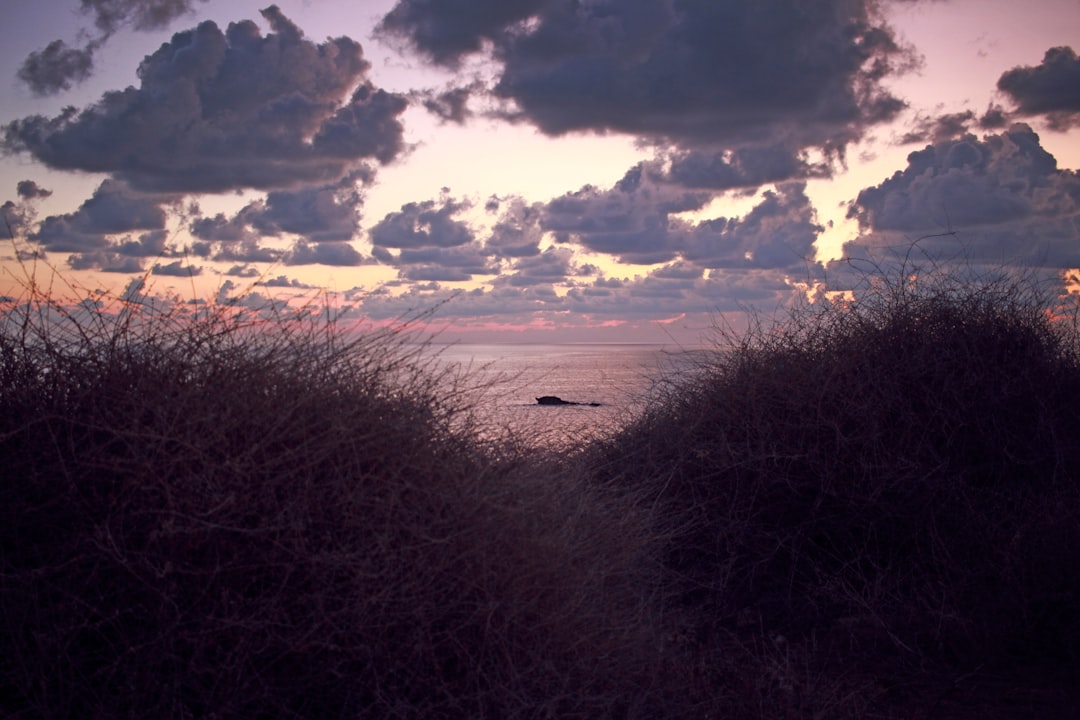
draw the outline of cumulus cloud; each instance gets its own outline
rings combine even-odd
[[[765,184],[796,179],[823,178],[831,176],[831,168],[828,163],[811,161],[806,152],[781,144],[747,144],[728,150],[712,150],[698,149],[672,152],[666,180],[690,188],[710,189],[717,191],[759,187]]]
[[[981,140],[972,135],[931,145],[909,154],[907,167],[875,186],[862,190],[850,207],[848,216],[857,219],[864,234],[846,252],[857,253],[860,245],[907,245],[925,235],[920,245],[926,252],[951,254],[961,249],[971,259],[999,263],[1021,260],[1062,267],[1080,266],[1080,177],[1073,171],[1058,169],[1056,159],[1042,147],[1038,136],[1028,125],[1016,124],[1003,133],[987,135]]]
[[[901,145],[906,144],[937,143],[967,134],[969,128],[976,120],[974,112],[970,110],[953,113],[948,113],[936,116],[920,115],[911,122],[908,130],[896,141]],[[989,122],[994,122],[994,116],[990,116]]]
[[[318,264],[332,266],[356,266],[362,264],[366,260],[357,250],[347,243],[333,242],[324,242],[310,243],[305,240],[299,240],[285,257],[286,264],[297,265]]]
[[[202,267],[186,264],[182,260],[178,260],[166,264],[158,263],[154,264],[152,271],[154,275],[177,277],[191,277],[201,275],[203,271]]]
[[[445,196],[438,201],[431,200],[408,203],[401,207],[400,211],[390,213],[370,229],[370,239],[373,245],[383,248],[415,248],[438,247],[445,248],[466,245],[474,240],[473,232],[466,223],[455,218],[457,214],[469,208],[470,203]]]
[[[814,243],[824,228],[817,223],[815,212],[806,194],[804,183],[790,183],[764,193],[762,201],[742,218],[718,218],[702,221],[686,236],[683,257],[702,267],[713,269],[757,268],[790,271],[811,269],[814,263]]]
[[[100,184],[91,197],[72,213],[46,217],[29,239],[48,251],[82,253],[111,250],[115,255],[131,258],[157,253],[144,251],[148,242],[156,248],[163,242],[163,235],[152,232],[135,241],[114,242],[110,236],[138,231],[163,231],[166,224],[166,213],[162,206],[171,198],[157,195],[146,195],[133,191],[124,183],[109,179]],[[86,260],[72,266],[78,269],[95,263]],[[106,264],[114,268],[119,264],[110,260]]]
[[[551,200],[543,210],[542,228],[553,233],[558,242],[578,244],[594,252],[611,255],[628,264],[657,264],[685,260],[702,269],[770,269],[783,272],[803,270],[813,263],[815,241],[822,230],[802,182],[787,182],[763,193],[760,202],[741,218],[717,217],[693,222],[679,217],[679,213],[703,209],[713,196],[709,193],[689,191],[671,181],[677,173],[665,171],[658,163],[639,163],[608,191],[589,186]]]
[[[474,113],[469,109],[468,104],[471,96],[482,89],[482,83],[475,82],[466,86],[450,88],[441,92],[427,91],[415,93],[422,106],[434,115],[444,121],[463,125]]]
[[[437,63],[456,66],[464,55],[480,50],[485,41],[493,41],[503,37],[508,27],[528,18],[550,3],[546,0],[399,0],[395,6],[380,22],[378,31],[384,34],[406,36],[417,49]]]
[[[52,195],[52,191],[39,186],[35,181],[29,180],[24,180],[17,183],[17,193],[19,197],[25,200],[29,200],[48,197]]]
[[[515,197],[504,201],[493,197],[488,204],[489,212],[496,212],[501,208],[502,212],[484,243],[486,248],[492,255],[502,258],[529,257],[537,255],[541,252],[540,243],[544,232],[541,223],[543,215],[543,208],[541,203],[527,203],[524,199]]]
[[[289,278],[283,274],[257,283],[259,285],[267,287],[298,289],[309,290],[316,289],[316,287],[293,278]]]
[[[70,47],[62,40],[54,40],[43,49],[31,52],[16,74],[36,95],[51,95],[66,90],[88,78],[94,70],[94,55],[122,26],[129,26],[137,30],[155,30],[167,27],[172,21],[189,12],[194,4],[194,0],[80,0],[80,10],[91,17],[97,33],[79,33],[88,38],[82,47]]]
[[[353,173],[336,183],[269,192],[264,198],[250,202],[230,217],[221,213],[207,217],[195,217],[187,227],[198,243],[191,249],[198,255],[219,260],[246,262],[284,261],[291,265],[318,264],[337,266],[356,266],[368,261],[350,243],[359,232],[360,209],[363,203],[363,195],[357,184],[371,178],[367,173]],[[287,251],[266,246],[267,239],[293,237],[293,247]]]
[[[69,47],[63,40],[54,40],[43,49],[31,52],[17,72],[17,76],[35,95],[51,95],[67,90],[86,79],[93,73],[93,55],[97,45],[92,43],[80,48]]]
[[[676,258],[681,242],[679,236],[685,228],[671,216],[678,213],[701,209],[712,197],[711,193],[690,191],[658,181],[646,164],[637,164],[611,189],[603,190],[590,185],[552,200],[545,208],[542,223],[544,229],[555,233],[557,241],[577,243],[595,252],[612,255],[626,263],[651,264],[668,262]]]
[[[513,271],[504,279],[511,287],[525,287],[546,284],[559,283],[572,276],[581,274],[573,253],[569,248],[561,247],[549,247],[543,252],[535,256],[522,258],[514,262]]]
[[[433,61],[454,67],[467,55],[489,46],[502,67],[493,92],[517,108],[508,116],[526,119],[551,136],[576,131],[620,132],[690,146],[785,140],[798,146],[839,147],[862,134],[864,127],[893,118],[905,105],[885,89],[881,81],[911,66],[911,60],[869,0],[824,0],[812,3],[766,0],[750,3],[739,0],[600,0],[586,4],[569,0],[516,0],[512,2],[436,2],[432,0],[400,0],[382,22],[382,31],[402,37]]]
[[[378,89],[366,78],[369,67],[359,43],[344,37],[313,43],[275,5],[261,12],[272,31],[264,36],[253,21],[232,22],[224,33],[210,20],[191,30],[177,33],[139,66],[140,86],[106,93],[97,103],[82,110],[69,109],[52,118],[36,115],[12,121],[4,127],[3,147],[7,152],[27,152],[52,168],[109,173],[137,189],[161,192],[218,192],[240,188],[275,189],[336,181],[369,159],[390,163],[403,149],[401,114],[407,106],[407,98]]]
[[[263,235],[278,235],[285,233],[300,235],[312,242],[338,242],[350,240],[359,230],[359,212],[363,199],[355,184],[356,179],[350,176],[342,182],[330,185],[311,186],[293,190],[274,191],[267,194],[265,201],[248,206],[240,215]]]
[[[1016,104],[1018,115],[1046,115],[1055,129],[1064,130],[1080,124],[1080,60],[1072,47],[1051,47],[1046,53],[1040,65],[1016,67],[1004,73],[999,79],[996,86]]]

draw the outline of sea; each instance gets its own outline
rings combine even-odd
[[[449,370],[448,381],[468,389],[461,397],[476,408],[476,417],[492,436],[509,429],[520,439],[537,446],[564,446],[606,434],[634,420],[664,383],[691,373],[700,365],[706,350],[670,345],[623,343],[585,344],[522,344],[432,344],[429,348],[440,366]],[[538,404],[537,397],[555,396],[574,404],[551,406]]]

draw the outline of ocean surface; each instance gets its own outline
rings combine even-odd
[[[642,344],[454,344],[430,346],[442,366],[452,368],[464,379],[458,383],[474,388],[467,396],[475,400],[480,420],[493,429],[508,428],[523,434],[533,445],[563,445],[607,432],[631,420],[642,410],[660,378],[668,378],[691,371],[701,359],[702,351],[670,345]],[[552,395],[580,405],[542,406],[537,403],[537,397]]]

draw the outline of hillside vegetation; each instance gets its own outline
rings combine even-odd
[[[300,314],[255,321],[227,307],[182,314],[136,303],[71,310],[33,293],[6,308],[0,330],[0,714],[15,718],[958,718],[1071,717],[1080,676],[1080,352],[1076,324],[1023,282],[920,279],[919,284],[879,279],[854,303],[818,303],[744,334],[724,335],[697,373],[661,384],[643,415],[611,435],[572,450],[544,450],[476,428],[461,393],[393,328],[352,338],[328,322]]]

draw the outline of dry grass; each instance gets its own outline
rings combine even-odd
[[[350,336],[318,313],[248,315],[226,306],[190,313],[130,301],[70,308],[33,289],[6,310],[0,329],[0,710],[7,717],[470,718],[1066,718],[1074,711],[1080,676],[1080,343],[1075,322],[1048,314],[1049,303],[1027,284],[1005,280],[907,279],[877,278],[857,304],[815,304],[742,335],[725,334],[700,372],[668,381],[644,415],[610,436],[571,450],[536,449],[531,438],[498,438],[476,423],[463,399],[475,396],[424,359],[404,325]]]
[[[672,587],[680,587],[684,605],[695,617],[693,647],[704,667],[702,705],[735,717],[965,717],[944,711],[960,680],[1003,693],[1047,682],[1047,697],[1080,681],[1080,402],[1080,344],[1073,319],[1051,320],[1049,303],[1029,283],[983,278],[974,281],[922,276],[916,286],[905,273],[892,280],[878,275],[855,304],[805,306],[777,325],[760,324],[745,335],[723,337],[721,348],[693,381],[672,383],[643,419],[593,451],[591,462],[599,482],[650,490],[667,515],[666,528],[679,536],[666,557]],[[1048,702],[1032,711],[1050,717],[1066,706]]]
[[[74,311],[33,294],[7,313],[0,329],[0,573],[0,708],[6,717],[480,718],[551,717],[633,717],[651,702],[658,647],[652,588],[658,578],[644,515],[625,500],[585,491],[568,467],[536,467],[509,444],[482,444],[470,433],[467,412],[397,328],[350,338],[310,315],[248,321],[227,307],[191,315],[130,303]]]

